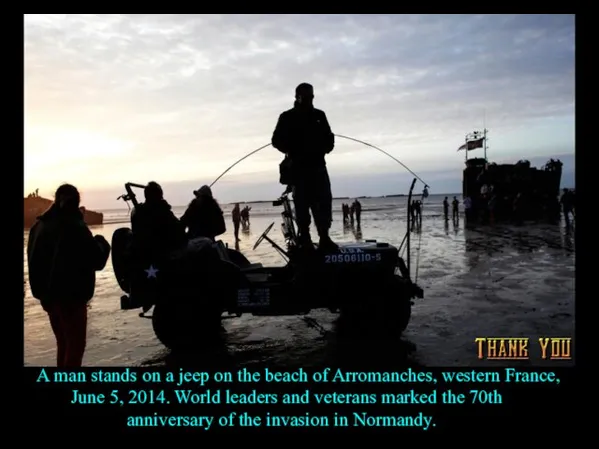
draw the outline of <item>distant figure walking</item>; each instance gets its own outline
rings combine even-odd
[[[421,201],[417,200],[416,200],[414,204],[414,211],[415,221],[417,226],[421,226],[422,222],[422,205]]]
[[[452,206],[452,217],[454,221],[460,220],[459,219],[459,202],[456,196],[453,197]]]
[[[352,203],[350,207],[349,205],[349,211],[350,223],[353,227],[355,219],[355,204]]]
[[[110,244],[100,235],[93,236],[86,224],[79,209],[80,194],[73,185],[65,184],[56,189],[54,204],[42,215],[30,230],[27,252],[28,256],[29,279],[32,295],[39,300],[43,308],[48,314],[57,344],[57,368],[81,368],[86,346],[88,303],[93,298],[95,289],[95,272],[103,269],[110,254]]]
[[[443,208],[444,214],[444,218],[447,222],[449,219],[449,215],[448,217],[449,211],[449,206],[448,197],[446,196],[443,201]]]
[[[241,218],[242,226],[247,229],[250,225],[250,215],[249,213],[252,207],[246,206],[241,210],[240,216],[241,214]]]
[[[361,203],[357,200],[359,199],[355,199],[353,206],[355,214],[356,219],[356,223],[358,227],[361,227],[361,214],[362,208]]]
[[[348,204],[344,203],[343,202],[342,207],[343,221],[344,225],[348,223],[349,219],[349,208]]]
[[[240,239],[239,238],[239,229],[241,221],[241,216],[240,207],[239,203],[235,203],[235,205],[232,211],[232,219],[234,226],[234,236],[237,243]]]

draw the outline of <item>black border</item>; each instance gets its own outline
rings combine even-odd
[[[506,398],[506,405],[498,407],[435,407],[435,413],[443,423],[435,432],[459,432],[463,435],[486,435],[485,442],[507,433],[517,440],[522,435],[540,434],[561,436],[576,428],[586,404],[580,403],[592,393],[578,397],[585,385],[581,372],[585,372],[588,340],[583,335],[587,325],[586,320],[590,315],[591,286],[585,287],[590,277],[590,263],[583,260],[590,259],[590,244],[586,244],[584,239],[590,220],[587,206],[593,198],[585,198],[590,192],[589,179],[594,175],[583,172],[592,166],[588,156],[595,150],[576,151],[576,188],[578,198],[576,233],[576,292],[582,292],[580,300],[576,298],[575,367],[556,369],[562,381],[559,388],[550,390],[542,387],[499,387]],[[10,288],[6,296],[6,303],[14,308],[15,319],[21,326],[20,338],[9,338],[8,349],[17,349],[15,358],[10,355],[7,372],[16,374],[25,383],[19,393],[18,380],[11,385],[10,375],[4,391],[14,406],[25,411],[34,422],[32,432],[42,431],[41,427],[66,432],[65,425],[80,432],[88,430],[101,430],[103,434],[122,433],[124,421],[120,413],[109,410],[75,408],[65,404],[68,392],[52,387],[41,387],[33,382],[40,369],[23,367],[23,335],[24,311],[22,305],[13,300],[21,295],[23,267],[8,262],[5,267],[18,273],[6,277]],[[4,29],[8,31],[6,50],[14,53],[4,59],[15,61],[6,64],[4,73],[7,79],[5,86],[9,101],[5,108],[8,120],[16,120],[14,128],[15,148],[10,141],[7,146],[8,153],[23,147],[24,104],[24,41],[14,36],[24,36],[24,17],[18,14]],[[585,17],[576,16],[576,73],[577,93],[584,84],[589,72],[582,70],[581,55],[594,50],[584,48],[591,36],[586,36]],[[577,114],[576,139],[582,146],[591,135],[591,131],[584,133],[585,121],[590,119],[592,105],[584,105],[591,100],[589,94],[576,95],[576,110]],[[9,217],[6,222],[14,224],[15,238],[8,238],[8,252],[23,257],[23,249],[20,243],[22,227]],[[21,191],[9,194],[10,204],[16,210],[7,217],[22,214],[21,196],[23,189],[23,177],[20,184]],[[315,431],[319,433],[338,429],[311,429],[301,428],[301,432]],[[5,173],[17,171],[15,157],[9,167]],[[22,92],[7,81],[13,76],[14,86],[23,86]],[[134,434],[144,433],[152,429],[135,429]],[[195,437],[202,434],[209,435],[214,432],[192,432]],[[268,429],[258,428],[253,430],[262,434]],[[283,429],[270,429],[280,435]],[[392,430],[378,428],[376,433]],[[13,131],[7,125],[4,131]],[[11,158],[5,153],[6,162]],[[18,160],[23,163],[22,153]],[[185,432],[192,430],[184,427]],[[14,362],[16,369],[11,369]],[[420,434],[424,432],[411,430]]]

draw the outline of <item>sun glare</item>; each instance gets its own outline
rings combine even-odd
[[[76,130],[60,129],[37,126],[25,126],[24,160],[25,190],[34,186],[52,187],[56,184],[72,178],[83,179],[93,174],[95,162],[123,155],[133,146],[129,143],[106,135],[85,130]]]
[[[25,153],[32,153],[43,158],[47,156],[51,156],[53,160],[60,160],[69,161],[75,159],[85,159],[98,156],[109,157],[121,154],[126,151],[130,145],[125,142],[97,133],[81,130],[70,130],[46,129],[39,127],[33,127],[29,129],[26,128],[25,135]]]

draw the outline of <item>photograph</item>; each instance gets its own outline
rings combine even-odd
[[[571,14],[28,14],[24,15],[24,366],[72,369],[83,367],[165,368],[235,372],[242,369],[287,372],[329,368],[381,377],[423,372],[432,367],[485,369],[575,367],[575,16]]]

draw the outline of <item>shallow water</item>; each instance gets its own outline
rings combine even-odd
[[[458,224],[446,223],[441,216],[441,197],[430,197],[425,203],[422,231],[412,233],[412,273],[424,289],[425,299],[415,301],[411,322],[400,342],[369,342],[367,336],[361,339],[362,353],[352,346],[350,350],[353,358],[375,352],[385,359],[399,359],[409,364],[457,366],[501,363],[477,361],[474,339],[481,336],[519,336],[531,338],[531,360],[522,364],[542,364],[535,340],[545,336],[574,336],[574,231],[557,225],[534,225],[519,227],[502,225],[464,229],[462,219]],[[263,363],[285,366],[325,363],[341,355],[344,342],[336,323],[337,315],[318,309],[305,317],[254,317],[246,314],[240,318],[223,320],[224,332],[221,349],[232,363],[247,365]],[[169,354],[153,335],[151,320],[138,317],[138,311],[121,311],[119,300],[121,295],[109,261],[105,269],[97,275],[96,295],[90,306],[88,342],[84,363],[88,366],[148,365],[169,363]],[[335,241],[354,241],[358,239],[379,239],[399,246],[405,233],[405,198],[363,201],[361,236],[354,228],[342,227],[340,214],[336,214],[331,234]],[[55,342],[46,315],[27,287],[25,302],[25,336],[24,361],[26,365],[51,365],[55,363]],[[282,259],[266,241],[253,252],[251,247],[264,229],[273,221],[277,223],[269,235],[279,244],[283,244],[278,225],[281,220],[274,209],[261,212],[261,205],[253,205],[250,232],[241,234],[240,250],[251,260],[269,265],[282,264]],[[115,229],[125,225],[114,223],[91,229],[110,240]],[[222,240],[233,245],[232,224]]]

